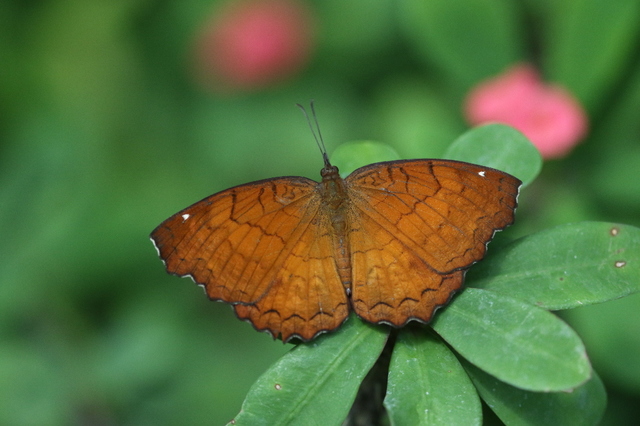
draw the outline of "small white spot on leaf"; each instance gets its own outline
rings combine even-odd
[[[616,261],[615,263],[615,267],[620,268],[624,267],[626,265],[626,261]]]

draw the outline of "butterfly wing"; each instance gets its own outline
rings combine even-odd
[[[319,211],[320,199],[316,182],[300,177],[286,177],[261,181],[232,188],[213,195],[170,217],[152,232],[151,237],[169,273],[181,276],[190,276],[195,282],[204,286],[209,298],[232,303],[238,316],[251,322],[256,329],[269,331],[274,337],[281,336],[285,341],[295,336],[308,340],[320,332],[337,328],[348,316],[346,295],[331,255],[331,237],[321,230],[323,220]]]
[[[259,300],[250,304],[236,304],[234,308],[239,318],[249,320],[256,328],[270,330],[274,336],[279,332],[284,343],[296,336],[306,342],[323,332],[333,330],[340,326],[348,317],[349,307],[345,290],[341,283],[337,270],[332,243],[332,235],[328,216],[320,209],[310,225],[305,227],[302,233],[291,246],[290,252],[280,267],[280,272],[271,289]]]
[[[436,307],[446,304],[454,292],[462,286],[465,270],[484,256],[487,244],[496,230],[502,229],[513,222],[520,181],[512,176],[493,169],[466,163],[442,160],[408,160],[373,164],[357,170],[346,179],[351,205],[350,222],[355,224],[349,237],[351,247],[353,271],[352,303],[357,314],[368,321],[376,323],[382,322],[400,326],[413,319],[429,322]]]

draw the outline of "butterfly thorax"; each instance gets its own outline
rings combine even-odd
[[[322,203],[330,219],[333,231],[333,245],[336,264],[341,281],[348,295],[351,291],[351,276],[352,276],[348,234],[347,211],[349,202],[349,198],[346,190],[344,180],[340,177],[338,168],[327,164],[321,171],[322,181],[321,185]]]

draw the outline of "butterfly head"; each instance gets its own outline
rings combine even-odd
[[[321,170],[322,182],[334,181],[341,180],[338,167],[332,165],[325,159],[325,166]]]

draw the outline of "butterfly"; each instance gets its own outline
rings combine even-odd
[[[462,286],[466,270],[485,255],[486,246],[496,232],[513,223],[521,181],[505,172],[478,165],[451,160],[423,159],[374,163],[356,170],[343,180],[323,149],[324,165],[319,183],[304,177],[280,177],[244,184],[214,194],[171,216],[152,231],[151,238],[169,273],[189,277],[202,286],[211,299],[230,303],[238,317],[251,323],[254,327],[286,342],[294,338],[307,341],[322,333],[337,329],[347,318],[351,311],[370,323],[401,327],[413,320],[428,323],[438,308],[445,305]]]

